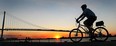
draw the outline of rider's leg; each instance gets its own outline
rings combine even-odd
[[[93,24],[96,20],[98,18],[94,17],[96,18],[92,17],[94,18],[89,19],[89,27],[88,28],[91,36],[90,36],[92,40],[94,37],[94,33],[91,31],[95,30],[93,28]]]
[[[91,26],[87,26],[88,30],[89,28],[89,33],[90,39],[93,39],[93,33],[92,32],[93,30]]]
[[[91,41],[94,37],[93,35],[94,35],[92,31],[93,31],[93,29],[90,25],[88,28],[90,33],[89,32],[90,38]]]
[[[91,41],[94,37],[93,36],[92,30],[94,29],[92,27],[93,23],[94,22],[90,21],[90,19],[86,19],[88,20],[84,21],[85,26],[89,29],[89,36]]]

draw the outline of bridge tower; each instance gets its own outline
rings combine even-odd
[[[3,40],[3,32],[4,30],[5,18],[6,11],[4,11],[3,21],[2,26],[1,36],[1,40]]]

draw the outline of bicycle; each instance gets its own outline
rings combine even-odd
[[[100,22],[96,22],[96,27],[97,28],[93,29],[92,34],[93,32],[93,39],[96,41],[106,41],[108,38],[109,33],[107,29],[105,28],[104,23],[103,21],[98,21]],[[71,41],[76,42],[80,42],[84,36],[83,37],[84,32],[85,34],[89,34],[89,32],[88,28],[84,25],[80,24],[80,22],[77,24],[79,24],[77,28],[72,29],[69,34],[69,37]],[[83,31],[83,32],[82,33],[82,31]],[[86,37],[85,36],[85,38],[86,38]],[[88,37],[87,36],[87,38],[88,38]],[[89,36],[89,38],[90,38],[90,37]],[[92,41],[92,40],[91,39],[91,41]]]

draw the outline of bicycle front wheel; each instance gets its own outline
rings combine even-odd
[[[82,34],[81,30],[77,29],[74,29],[70,31],[69,36],[70,40],[74,42],[80,42],[81,41],[83,37],[83,32]]]
[[[99,27],[95,29],[94,34],[95,40],[100,41],[106,41],[108,38],[109,32],[107,31],[108,30],[102,27]]]

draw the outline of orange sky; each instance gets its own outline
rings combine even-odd
[[[29,37],[32,38],[51,38],[64,37],[62,36],[67,37],[68,36],[68,32],[49,32],[51,31],[47,32],[41,32],[43,31],[38,32],[34,31],[36,32],[29,32],[25,31],[21,32],[22,31],[16,32],[12,32],[14,31],[10,32],[6,32],[3,34],[13,35],[14,37],[23,38]]]
[[[18,32],[14,31],[8,32],[10,31],[8,31],[4,32],[5,35],[9,35],[9,37],[6,38],[10,38],[11,37],[24,38],[28,37],[33,38],[51,38],[64,37],[68,37],[69,33],[70,32],[55,32],[47,31],[49,32],[45,31],[37,31],[39,32],[35,31],[30,31],[32,32],[26,31],[20,31]],[[113,36],[114,34],[115,36],[116,32],[110,32]],[[12,36],[10,36],[10,35],[11,35]]]

